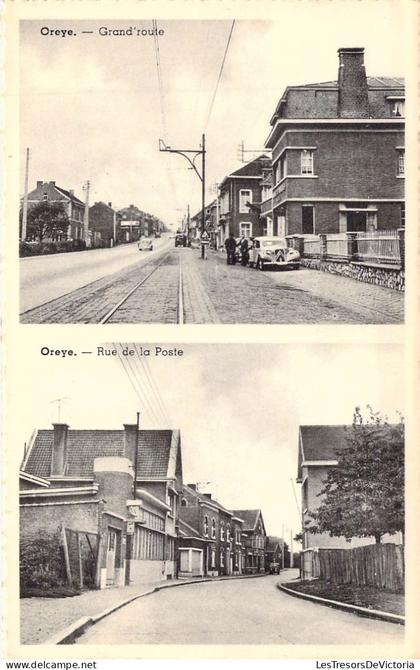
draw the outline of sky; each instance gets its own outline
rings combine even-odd
[[[169,349],[182,348],[185,355],[172,357],[152,356],[147,358],[149,371],[169,418],[163,418],[154,401],[146,373],[139,362],[140,347],[153,349],[153,345],[137,344],[136,358],[123,368],[119,357],[94,355],[62,358],[42,355],[34,343],[21,353],[26,384],[17,383],[22,414],[12,428],[22,448],[34,429],[50,428],[52,422],[59,420],[57,398],[68,398],[62,403],[60,419],[74,428],[122,428],[122,423],[136,423],[136,412],[140,411],[140,423],[143,428],[178,428],[181,432],[184,479],[186,483],[202,482],[229,509],[261,508],[269,534],[281,535],[283,527],[288,538],[299,530],[299,517],[295,494],[300,502],[300,489],[296,483],[298,431],[301,424],[351,424],[354,407],[359,406],[364,410],[368,404],[387,415],[390,420],[399,420],[396,410],[404,413],[404,387],[402,371],[402,350],[398,345],[298,344],[211,344],[159,345]],[[140,399],[133,389],[134,375],[145,389]]]
[[[212,200],[214,185],[240,166],[238,147],[243,140],[246,150],[260,152],[270,131],[269,120],[286,85],[337,79],[338,47],[364,46],[367,75],[404,76],[404,1],[360,2],[349,0],[345,3],[279,2],[277,21],[236,20],[214,103],[209,114],[232,22],[222,20],[158,21],[158,27],[164,31],[158,42],[163,96],[163,119],[153,37],[99,36],[97,30],[102,26],[112,29],[151,28],[151,21],[25,21],[21,22],[20,53],[21,98],[20,113],[21,164],[20,184],[23,193],[25,147],[31,150],[29,184],[32,189],[38,180],[53,181],[84,199],[82,187],[88,178],[91,183],[91,201],[103,200],[119,207],[134,204],[173,225],[180,221],[189,203],[193,214],[201,208],[201,184],[183,157],[157,151],[159,137],[173,148],[199,148],[202,132],[206,134],[207,157],[206,172],[206,201]],[[73,30],[77,34],[68,38],[40,34],[42,26]],[[93,30],[93,34],[82,34],[81,30]],[[247,153],[248,160],[258,154]]]

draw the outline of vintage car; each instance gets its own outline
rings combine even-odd
[[[288,247],[285,238],[281,237],[255,237],[253,241],[253,245],[250,251],[249,265],[263,271],[269,267],[297,269],[300,267],[300,254],[294,249]]]
[[[177,233],[175,237],[175,247],[180,246],[186,247],[187,245],[187,239],[185,234],[181,233]]]
[[[138,242],[138,250],[141,251],[152,251],[153,249],[153,244],[152,239],[145,237]]]

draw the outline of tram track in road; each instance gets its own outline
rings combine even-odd
[[[22,313],[20,317],[22,323],[77,323],[90,324],[123,323],[184,323],[183,277],[180,256],[175,250],[167,251],[161,255],[148,259],[141,263],[104,277],[68,293]]]

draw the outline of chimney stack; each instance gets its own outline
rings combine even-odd
[[[364,48],[342,48],[338,49],[339,57],[338,85],[339,90],[338,99],[338,118],[369,118],[369,111],[368,88],[366,73],[364,63]]]
[[[70,195],[74,196],[74,189],[69,189],[69,191]]]
[[[55,181],[50,181],[49,183],[51,186],[55,187],[56,183]]]
[[[53,426],[54,431],[53,438],[53,446],[51,464],[51,476],[57,476],[64,475],[67,462],[67,451],[68,425],[63,423],[54,423]]]
[[[36,188],[41,188],[44,182],[41,180],[42,181],[37,181],[36,184]]]
[[[137,424],[124,424],[124,457],[128,459],[135,468],[136,463],[137,439]]]

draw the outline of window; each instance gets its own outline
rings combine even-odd
[[[314,234],[315,230],[314,227],[314,209],[313,205],[302,205],[302,234]]]
[[[222,548],[220,551],[220,566],[223,567],[224,567],[224,551]]]
[[[401,227],[404,228],[405,226],[405,203],[401,203],[400,208],[400,215]]]
[[[301,175],[313,175],[313,151],[305,149],[301,153]]]
[[[250,190],[240,190],[239,195],[239,212],[242,213],[249,213],[249,208],[246,203],[252,203],[252,191]]]
[[[46,201],[48,200],[48,195],[49,194],[45,193],[43,195],[43,200]]]
[[[248,238],[252,236],[252,223],[248,222],[241,222],[239,225],[239,232],[241,237],[243,236]]]
[[[183,507],[187,507],[188,505],[188,501],[184,498],[182,498],[181,501],[181,506]]]
[[[284,153],[277,163],[274,170],[274,183],[276,184],[280,182],[287,174],[287,160],[286,153]]]
[[[223,520],[220,525],[220,538],[223,542],[225,538],[225,528]]]
[[[230,539],[230,525],[228,522],[226,529],[226,539],[229,543]]]
[[[400,150],[398,151],[397,170],[397,176],[404,176],[405,174],[405,152],[404,150]]]
[[[208,537],[209,523],[209,519],[207,515],[205,515],[204,518],[204,536],[207,537]]]
[[[214,548],[212,546],[211,551],[210,559],[211,561],[211,568],[215,568],[216,562],[216,552]]]
[[[403,100],[394,100],[392,101],[391,102],[391,112],[392,116],[397,117],[404,117],[405,115],[405,101]]]
[[[214,539],[216,538],[216,522],[214,518],[212,518],[211,531],[211,538]]]
[[[164,535],[156,531],[153,531],[143,527],[136,526],[134,540],[133,558],[139,560],[164,560],[165,556],[164,549]]]

